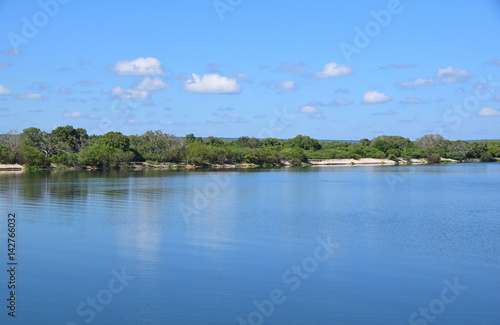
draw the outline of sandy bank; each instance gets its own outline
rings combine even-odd
[[[390,165],[394,165],[398,164],[401,165],[408,164],[407,160],[400,159],[396,162],[392,160],[386,159],[364,158],[358,159],[310,159],[309,162],[312,166],[369,166]],[[427,162],[422,159],[412,159],[411,162],[413,164],[424,164]]]
[[[0,164],[0,171],[24,171],[25,169],[25,167],[21,165],[17,164]]]

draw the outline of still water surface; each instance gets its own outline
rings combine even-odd
[[[17,213],[17,324],[376,324],[500,324],[500,163],[433,166],[285,168],[279,169],[239,170],[64,172],[12,174],[0,174],[0,233],[2,270],[7,262],[7,213]],[[8,276],[5,271],[0,277],[2,301],[6,301]],[[13,323],[3,306],[0,323]]]

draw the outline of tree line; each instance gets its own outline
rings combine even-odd
[[[140,162],[186,164],[201,166],[209,166],[215,164],[235,164],[246,163],[266,167],[283,165],[283,161],[288,161],[294,166],[299,166],[311,159],[355,159],[366,158],[389,159],[397,161],[401,159],[407,160],[425,158],[431,163],[439,163],[442,158],[454,159],[463,162],[472,159],[478,159],[483,162],[496,161],[500,156],[500,140],[478,141],[467,142],[462,140],[450,141],[437,134],[426,135],[413,141],[405,137],[384,135],[370,139],[361,139],[358,143],[336,142],[321,142],[308,136],[299,135],[287,140],[272,138],[260,139],[244,136],[232,141],[211,136],[203,138],[189,134],[182,138],[159,131],[149,131],[141,135],[133,135],[127,136],[119,132],[109,132],[103,135],[89,135],[85,129],[68,126],[58,127],[49,133],[33,127],[27,128],[20,135],[13,131],[0,137],[0,164],[18,164],[43,168],[51,166],[91,167],[104,168],[127,166],[130,162]]]

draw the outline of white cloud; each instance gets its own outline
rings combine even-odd
[[[494,98],[493,96],[493,101],[495,101],[500,102],[500,96],[495,96]]]
[[[417,98],[412,98],[408,97],[403,101],[401,102],[404,104],[421,104],[424,102],[421,99]]]
[[[229,120],[229,121],[234,123],[243,122],[243,118],[239,115],[235,113],[229,112],[227,112],[224,114],[224,118]]]
[[[383,93],[376,91],[368,91],[370,92],[366,92],[363,96],[363,103],[366,104],[370,104],[383,103],[392,100],[389,96]]]
[[[193,73],[189,79],[185,81],[184,85],[183,90],[190,92],[210,94],[228,94],[237,93],[241,92],[241,87],[234,78],[229,78],[222,76],[218,74],[206,74],[202,76]]]
[[[0,50],[0,54],[1,53],[11,56],[22,56],[22,53],[16,48],[8,48],[10,49]]]
[[[440,68],[437,69],[437,75],[436,73],[437,78],[441,80],[441,82],[446,83],[461,83],[466,81],[472,77],[472,74],[468,71],[467,70],[455,69],[450,66],[442,69]]]
[[[500,59],[495,59],[490,62],[492,64],[490,65],[496,66],[500,66]]]
[[[164,71],[160,62],[158,59],[151,57],[144,58],[142,57],[131,61],[125,60],[119,60],[111,70],[116,74],[121,75],[161,75]]]
[[[407,88],[420,87],[431,86],[435,84],[435,81],[430,77],[426,79],[417,78],[412,80],[408,82],[399,82],[397,85],[402,88]]]
[[[145,78],[145,79],[138,83],[134,88],[136,90],[149,91],[147,92],[154,91],[164,89],[171,88],[171,85],[168,84],[159,79],[153,78]]]
[[[402,64],[391,64],[384,66],[380,67],[379,70],[382,69],[399,69],[415,67],[415,65],[414,64],[404,63]]]
[[[500,111],[496,110],[492,108],[486,107],[487,108],[483,108],[479,111],[478,115],[482,117],[500,116]]]
[[[61,116],[66,119],[73,118],[78,118],[83,117],[83,115],[82,113],[78,111],[74,111],[74,112],[65,113]]]
[[[102,83],[98,81],[92,78],[93,79],[83,80],[75,83],[78,85],[85,86],[91,86],[96,85]]]
[[[300,74],[305,72],[307,67],[305,63],[303,62],[301,62],[297,64],[286,63],[282,63],[282,64],[278,70],[281,72],[290,73],[295,73]]]
[[[21,94],[16,96],[16,99],[29,100],[40,101],[44,101],[50,99],[46,96],[44,96],[39,93],[27,93],[25,94]]]
[[[7,87],[2,84],[0,84],[0,95],[10,95],[12,94],[11,90],[7,88]]]
[[[301,113],[308,114],[316,114],[320,113],[320,110],[316,108],[315,107],[310,105],[305,105],[307,106],[303,106],[300,110]]]
[[[312,74],[311,77],[315,79],[319,79],[348,75],[352,74],[353,72],[350,66],[348,65],[339,65],[335,62],[331,62],[324,65],[323,70]]]
[[[205,125],[212,128],[224,128],[228,126],[224,123],[211,121],[207,121],[206,120]]]
[[[112,89],[111,92],[112,95],[120,99],[126,100],[133,99],[143,99],[148,98],[150,94],[149,93],[148,91],[140,90],[128,89],[124,89],[118,86]]]
[[[350,103],[349,100],[336,98],[337,99],[334,99],[333,103],[336,105],[348,105]]]
[[[246,73],[241,72],[232,76],[232,77],[237,79],[238,81],[242,81],[248,83],[253,83],[254,81],[254,80],[250,75]]]
[[[295,90],[296,88],[295,82],[290,80],[287,80],[277,83],[276,87],[279,89],[286,90]]]
[[[66,87],[62,86],[58,89],[58,93],[61,95],[65,95],[73,93],[72,92],[72,90]]]

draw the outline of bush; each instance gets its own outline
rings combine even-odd
[[[382,159],[386,157],[385,153],[381,151],[378,150],[372,154],[372,158]]]
[[[427,157],[427,160],[429,164],[439,164],[441,161],[441,156],[440,158],[439,154],[433,153]]]
[[[397,149],[391,149],[387,150],[387,155],[388,157],[393,156],[397,157],[396,158],[401,156],[401,152]],[[389,158],[389,159],[394,160],[394,159]]]
[[[348,152],[346,151],[341,150],[337,150],[335,154],[335,159],[346,159],[350,158],[350,156]]]
[[[464,154],[452,152],[453,153],[449,153],[447,157],[448,158],[460,161],[462,161],[466,159],[466,156]]]
[[[290,161],[291,166],[296,167],[301,167],[302,165],[302,161],[300,159],[296,158],[292,158]]]
[[[57,165],[76,166],[78,165],[78,155],[75,153],[70,153],[66,154],[62,152],[60,152],[50,157],[50,162]]]
[[[495,162],[496,160],[492,155],[490,152],[486,152],[482,154],[480,158],[480,162]]]
[[[17,159],[19,163],[25,166],[34,167],[46,168],[50,166],[50,162],[48,158],[43,154],[33,147],[31,146],[25,146],[21,148],[18,154],[18,158]]]
[[[386,157],[390,160],[394,161],[398,161],[398,157],[396,155],[392,154],[388,154],[388,157]]]
[[[16,159],[15,158],[15,154],[10,150],[4,147],[0,147],[0,163],[5,164],[10,164],[15,163]]]
[[[94,144],[89,147],[84,147],[80,152],[79,157],[79,161],[80,165],[84,166],[103,167],[107,167],[111,166],[115,164],[113,153],[114,155],[114,148],[104,144]]]

